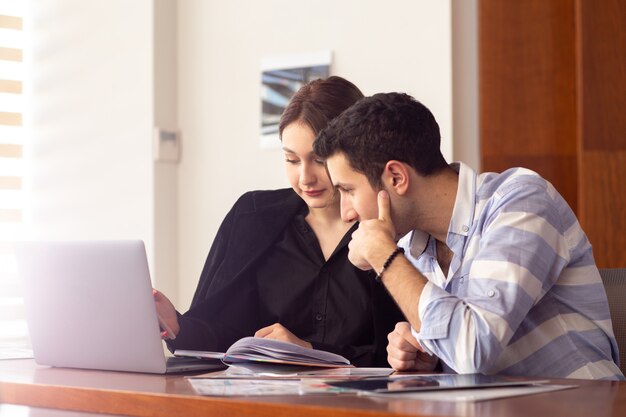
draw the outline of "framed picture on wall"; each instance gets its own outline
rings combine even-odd
[[[264,149],[280,149],[280,142],[278,136],[278,129],[280,117],[287,104],[295,92],[304,84],[314,79],[325,78],[330,75],[331,51],[319,51],[319,52],[296,54],[280,56],[268,56],[263,58],[261,64],[261,125],[260,146]]]

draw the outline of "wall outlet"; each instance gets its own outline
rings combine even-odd
[[[154,160],[158,162],[171,162],[175,163],[179,161],[181,152],[181,136],[179,131],[175,130],[168,130],[159,128],[155,128],[153,150]]]

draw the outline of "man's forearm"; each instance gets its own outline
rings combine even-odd
[[[403,256],[399,256],[386,268],[382,277],[382,281],[389,292],[392,296],[411,325],[418,332],[421,327],[421,323],[418,312],[418,306],[419,300],[427,280],[422,274],[417,271],[409,261]]]

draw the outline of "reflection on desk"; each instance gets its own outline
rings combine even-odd
[[[22,347],[20,346],[6,345],[0,344],[0,360],[11,359],[19,359],[34,358],[32,348],[24,346]]]
[[[205,397],[197,395],[184,376],[169,376],[40,367],[30,359],[0,361],[0,403],[18,404],[35,407],[136,416],[207,416],[211,415],[234,416],[238,415],[271,417],[303,416],[328,417],[338,415],[347,417],[418,416],[455,416],[518,417],[531,415],[557,417],[604,417],[626,415],[626,382],[576,380],[577,388],[524,397],[472,402],[456,402],[390,398],[370,398],[352,394],[330,395],[283,395],[268,397]],[[554,379],[551,384],[572,384],[571,380]]]
[[[109,414],[99,414],[76,411],[72,411],[56,409],[42,408],[8,404],[0,404],[0,417],[116,417]]]

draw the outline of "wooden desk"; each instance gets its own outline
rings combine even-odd
[[[579,388],[541,394],[478,402],[455,402],[369,398],[352,395],[323,395],[227,398],[198,396],[184,376],[166,376],[42,367],[37,365],[30,359],[0,361],[0,403],[18,404],[34,407],[137,416],[186,416],[236,416],[289,417],[294,416],[335,417],[461,416],[512,417],[530,416],[569,417],[605,417],[626,415],[626,383],[599,381],[575,381]],[[571,380],[553,380],[557,384],[572,383]]]

